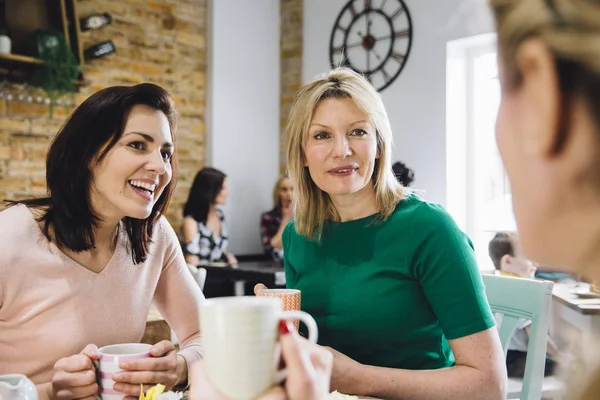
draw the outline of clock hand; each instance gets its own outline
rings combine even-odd
[[[355,47],[360,46],[362,45],[362,41],[360,42],[358,42],[350,44],[344,45],[344,47],[348,49],[348,48],[352,48]]]
[[[381,58],[374,49],[370,50],[374,52],[373,53],[377,59],[379,61],[383,60]]]
[[[380,37],[375,38],[375,40],[387,40],[393,38],[391,37],[402,38],[408,38],[410,34],[410,30],[408,29],[403,30],[398,32],[395,32],[391,35]]]

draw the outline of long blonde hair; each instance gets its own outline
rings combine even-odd
[[[388,117],[380,95],[364,77],[347,68],[337,68],[324,75],[313,80],[300,89],[295,98],[286,126],[288,171],[294,186],[295,224],[297,232],[310,239],[320,239],[326,219],[339,221],[339,214],[331,202],[328,194],[317,187],[305,166],[305,158],[304,147],[308,138],[309,127],[315,110],[321,100],[328,99],[352,99],[358,108],[368,116],[376,128],[377,146],[380,157],[376,162],[372,178],[374,186],[376,202],[379,211],[378,218],[384,220],[390,216],[398,203],[409,192],[397,180],[391,168],[391,150],[393,139]]]
[[[600,40],[600,2],[596,0],[489,0],[496,19],[500,58],[505,74],[505,83],[509,89],[519,85],[521,78],[516,65],[516,56],[519,46],[528,38],[536,38],[542,41],[554,56],[561,90],[568,102],[568,96],[579,96],[584,99],[596,123],[600,128],[600,48],[598,44]],[[595,400],[600,398],[600,370],[581,396],[580,400]],[[572,389],[578,389],[579,383],[580,377],[575,376],[572,385]]]
[[[272,192],[274,208],[281,208],[282,206],[282,202],[280,192],[280,186],[281,184],[284,180],[289,178],[288,174],[284,174],[279,177],[273,189],[273,194]]]

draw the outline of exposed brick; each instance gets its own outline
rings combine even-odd
[[[80,17],[103,11],[109,12],[113,18],[113,23],[100,29],[80,33],[80,39],[84,47],[106,40],[112,40],[117,48],[116,54],[86,62],[83,70],[85,77],[91,84],[83,88],[70,100],[79,105],[94,92],[116,84],[130,85],[142,82],[154,82],[164,87],[174,95],[178,107],[184,107],[180,117],[180,146],[185,145],[185,151],[180,156],[182,167],[176,194],[172,199],[168,216],[175,229],[179,230],[181,219],[181,209],[187,198],[188,190],[195,173],[204,163],[204,127],[206,72],[206,0],[76,0]],[[45,193],[45,159],[49,143],[73,109],[55,108],[53,118],[49,118],[48,108],[42,105],[0,101],[0,195],[0,199],[21,199]],[[47,96],[42,92],[30,90],[36,96]]]
[[[303,30],[302,22],[303,4],[303,0],[280,0],[280,26],[285,28],[280,31],[280,61],[281,65],[280,88],[281,92],[280,105],[280,171],[284,172],[286,168],[285,147],[285,126],[296,91],[301,87],[302,73],[302,52],[303,44],[302,40]]]
[[[6,147],[7,148],[4,148],[10,150],[5,153],[9,157],[3,158],[2,147],[0,147],[0,159],[2,159],[8,160],[8,159],[20,161],[24,160],[26,157],[26,152],[24,148],[19,146],[12,146],[12,148]]]
[[[63,119],[50,119],[47,117],[43,117],[45,118],[33,119],[31,121],[31,128],[29,133],[35,135],[42,135],[47,137],[44,139],[47,143],[49,137],[50,138],[54,137],[58,132],[64,121]],[[60,113],[60,111],[57,112]]]
[[[146,3],[146,7],[148,11],[160,12],[165,13],[170,13],[173,11],[174,7],[172,4],[166,3],[163,1],[156,1],[148,0]]]
[[[32,194],[37,195],[37,196],[46,194],[47,190],[46,183],[46,179],[43,177],[33,177],[30,182],[30,186],[31,188]]]
[[[46,104],[29,103],[12,101],[8,103],[8,114],[11,116],[49,116],[49,108]]]
[[[0,187],[7,188],[11,191],[27,191],[29,188],[29,179],[26,177],[21,177],[5,176],[0,179]]]
[[[11,150],[9,146],[0,146],[0,160],[9,160],[11,155]]]
[[[130,70],[137,73],[144,75],[157,75],[166,73],[166,69],[162,66],[157,64],[149,63],[130,63]]]
[[[114,70],[111,74],[110,80],[111,84],[116,85],[135,85],[141,83],[145,81],[141,74],[134,73],[130,71],[118,70]]]
[[[28,132],[30,128],[30,121],[19,116],[18,118],[0,118],[0,131],[13,132],[11,133],[18,132]]]
[[[179,32],[176,37],[176,40],[180,43],[186,44],[192,46],[204,49],[206,46],[206,41],[204,35],[195,34],[191,34],[183,32]]]

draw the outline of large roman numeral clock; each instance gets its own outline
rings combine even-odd
[[[330,42],[330,61],[332,66],[347,66],[362,74],[380,91],[386,88],[399,76],[407,61],[410,52],[413,32],[411,18],[406,4],[401,0],[350,0],[343,8],[336,20],[332,32]]]

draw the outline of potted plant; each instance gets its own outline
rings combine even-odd
[[[33,35],[35,52],[40,59],[44,61],[44,66],[38,72],[35,77],[35,84],[43,88],[50,100],[50,117],[53,113],[53,108],[56,103],[56,100],[65,94],[74,92],[75,88],[75,82],[80,73],[80,67],[67,43],[62,33],[54,30],[36,30]]]

